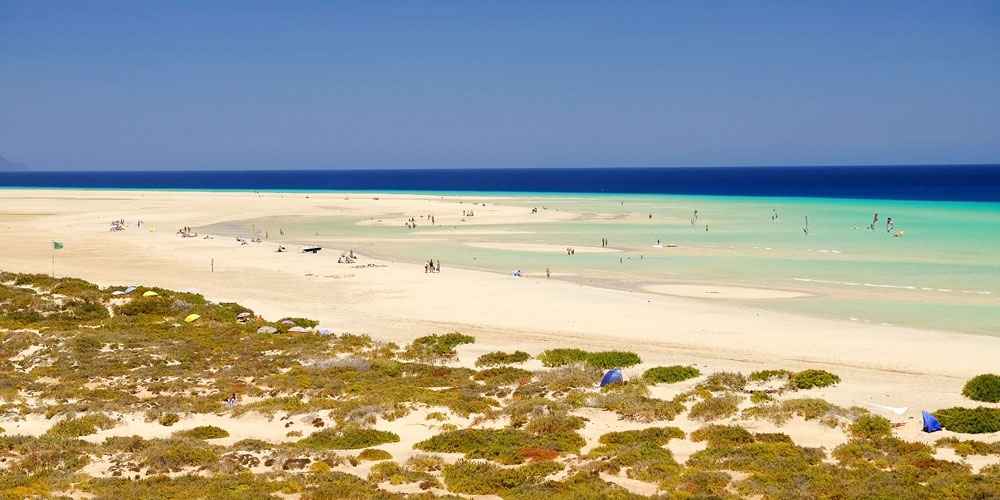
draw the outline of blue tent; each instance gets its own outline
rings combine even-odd
[[[939,422],[933,415],[926,411],[922,411],[923,423],[923,431],[928,433],[940,431],[942,430],[942,426]]]
[[[619,368],[614,368],[605,373],[600,382],[600,387],[604,387],[608,385],[624,382],[623,376]]]

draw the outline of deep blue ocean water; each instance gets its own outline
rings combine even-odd
[[[696,168],[591,168],[569,169],[534,168],[486,169],[317,170],[184,171],[0,172],[0,187],[237,190],[361,190],[454,192],[459,191],[498,192],[663,194],[746,196],[776,196],[957,201],[1000,201],[1000,165],[943,165],[939,166],[843,167],[718,167]]]

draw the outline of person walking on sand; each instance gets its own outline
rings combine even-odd
[[[550,270],[547,266],[546,271],[546,278],[550,278]]]

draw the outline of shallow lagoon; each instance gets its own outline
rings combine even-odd
[[[614,288],[637,289],[656,284],[689,283],[789,290],[809,293],[807,297],[754,300],[705,296],[706,300],[729,300],[757,307],[856,321],[1000,335],[1000,204],[990,203],[784,198],[631,195],[462,194],[464,203],[456,203],[456,211],[492,203],[571,212],[579,216],[567,221],[505,225],[481,225],[472,217],[457,225],[432,225],[417,214],[385,214],[380,224],[340,214],[321,217],[275,217],[218,224],[202,230],[231,235],[249,235],[254,228],[274,239],[283,228],[285,241],[323,245],[386,259],[418,263],[437,258],[446,267],[472,268],[508,274],[518,269],[530,276],[543,276],[547,267],[555,278]],[[621,252],[565,254],[564,247],[600,247],[602,237]],[[412,230],[403,226],[404,217],[417,216],[418,226]],[[892,217],[901,238],[886,230],[887,217]],[[875,211],[880,221],[874,230],[867,229]],[[538,245],[552,245],[554,252],[539,251]],[[692,224],[694,210],[698,210],[698,220]],[[803,231],[808,216],[808,235]]]

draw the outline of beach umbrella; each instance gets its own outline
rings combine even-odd
[[[201,315],[195,314],[189,314],[184,320],[185,322],[190,323],[199,319]]]
[[[624,382],[623,376],[619,368],[614,368],[605,373],[600,382],[600,387],[604,387],[608,385]]]
[[[150,290],[145,292],[141,295],[144,297],[151,297],[160,295],[157,292]]]

